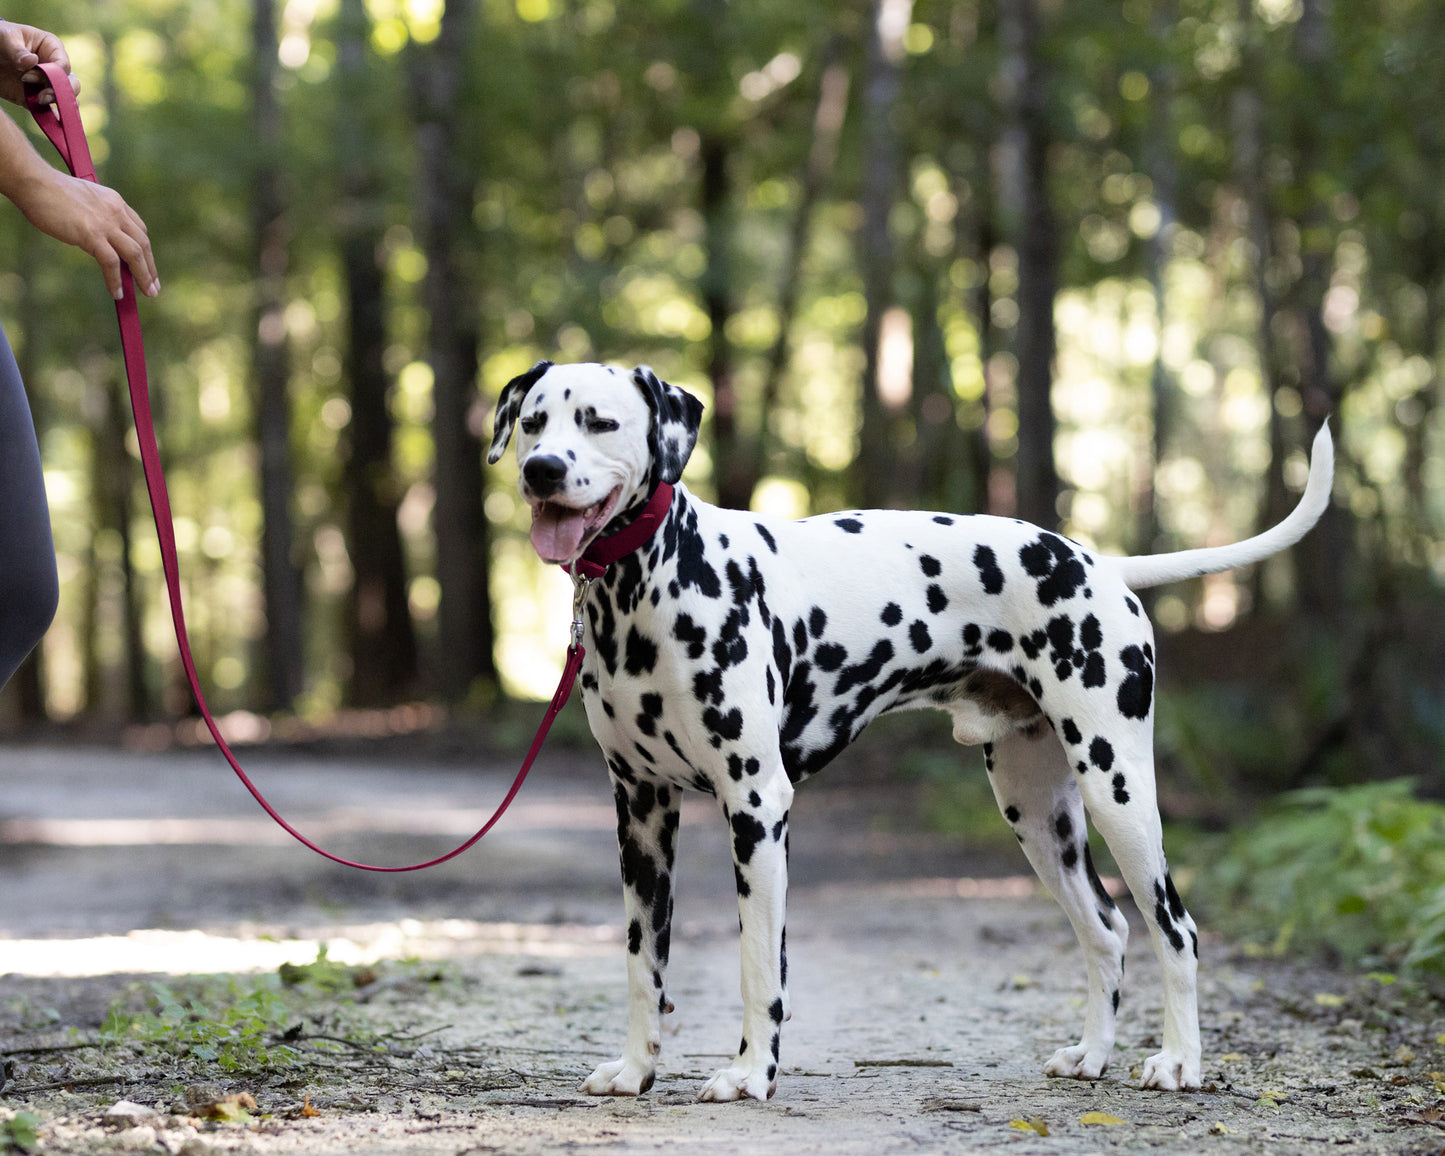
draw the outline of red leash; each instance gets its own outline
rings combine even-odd
[[[670,505],[671,487],[660,487],[643,517],[609,540],[595,542],[581,564],[585,577],[573,576],[577,587],[571,645],[560,683],[513,784],[491,818],[466,842],[438,858],[406,866],[378,866],[352,861],[323,849],[297,830],[276,811],[247,776],[221,734],[201,691],[184,621],[175,537],[170,506],[151,412],[141,330],[132,273],[122,263],[123,298],[116,303],[125,364],[145,478],[153,512],[181,660],[197,706],[214,741],[243,785],[272,819],[306,847],[339,864],[368,871],[393,873],[420,870],[448,861],[472,847],[497,823],[520,789],[556,717],[568,699],[584,657],[581,611],[587,585],[611,563],[645,542]],[[55,64],[40,64],[55,93],[55,106],[41,106],[32,91],[26,102],[42,131],[51,140],[74,176],[94,182],[98,181],[82,126],[73,89],[65,71]],[[638,522],[648,522],[644,533]]]

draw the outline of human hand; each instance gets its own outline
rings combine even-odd
[[[158,294],[160,287],[146,225],[117,192],[96,183],[76,178],[45,165],[39,180],[9,195],[33,225],[56,239],[86,251],[99,262],[108,288],[116,300],[122,299],[122,263],[129,268],[139,291],[152,298]]]
[[[80,84],[72,73],[69,58],[59,38],[53,34],[31,26],[0,20],[0,96],[17,104],[24,104],[25,84],[46,84],[39,97],[41,105],[53,103],[54,95],[44,74],[37,66],[43,63],[57,63],[65,70],[75,91],[79,92]]]

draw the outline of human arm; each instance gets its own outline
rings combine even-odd
[[[40,157],[20,127],[9,116],[0,116],[0,194],[11,200],[35,227],[55,238],[89,252],[100,265],[110,292],[117,300],[122,296],[121,263],[128,265],[140,290],[153,297],[160,289],[145,223],[112,189],[59,172]],[[69,61],[58,39],[37,29],[0,20],[0,96],[17,101],[23,100],[23,78],[40,62],[57,62],[68,70]]]

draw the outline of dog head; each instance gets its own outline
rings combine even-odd
[[[544,360],[506,385],[499,399],[488,463],[499,461],[516,429],[521,492],[534,514],[531,541],[543,561],[564,564],[575,560],[610,523],[644,503],[658,484],[678,481],[698,435],[703,404],[690,394],[659,380],[647,366],[628,371],[595,364],[556,365]]]

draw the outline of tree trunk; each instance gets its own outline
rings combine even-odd
[[[790,356],[792,328],[801,291],[803,262],[813,212],[834,169],[839,140],[846,113],[850,73],[838,59],[843,47],[842,38],[834,38],[825,50],[818,103],[814,118],[812,143],[802,177],[799,203],[791,224],[777,306],[778,331],[768,355],[757,432],[751,447],[751,459],[747,481],[750,506],[752,493],[767,470],[773,443],[770,425]]]
[[[1016,514],[1020,518],[1049,528],[1057,523],[1059,488],[1053,453],[1055,423],[1050,399],[1056,344],[1053,312],[1059,277],[1060,245],[1058,227],[1048,191],[1048,149],[1050,143],[1045,114],[1050,80],[1039,53],[1040,25],[1037,0],[1018,0],[1000,10],[1000,28],[1013,75],[1011,98],[1020,170],[1018,225],[1018,323],[1016,329],[1018,444],[1016,460]]]
[[[439,584],[437,682],[442,697],[451,702],[463,701],[475,681],[496,682],[489,582],[490,530],[483,511],[482,445],[475,425],[478,402],[479,337],[475,303],[480,295],[468,274],[473,187],[478,175],[460,161],[461,145],[465,128],[462,97],[467,56],[475,22],[476,0],[451,0],[446,7],[437,41],[422,53],[416,138],[418,164],[417,211],[420,239],[428,260],[423,296],[429,317],[428,360],[433,371],[433,411],[436,573]]]
[[[911,16],[912,0],[873,0],[866,43],[864,82],[862,96],[863,211],[861,264],[866,308],[862,339],[865,362],[861,394],[860,446],[854,466],[853,489],[863,507],[885,507],[895,502],[895,486],[897,417],[885,403],[880,391],[880,376],[883,317],[891,302],[895,258],[888,225],[901,178],[897,133],[893,121],[901,89],[900,65],[904,57],[903,37]]]
[[[285,324],[286,282],[289,261],[283,157],[284,133],[275,90],[277,43],[273,0],[255,0],[252,30],[252,114],[256,148],[252,184],[253,267],[256,287],[251,349],[256,435],[260,453],[261,553],[265,618],[263,701],[267,710],[293,710],[304,684],[304,637],[302,577],[293,557],[293,524],[290,505],[295,486],[290,450],[289,357]]]
[[[710,324],[706,367],[715,392],[712,419],[713,461],[718,504],[724,508],[745,509],[751,495],[747,466],[749,457],[741,441],[734,359],[726,328],[734,313],[732,258],[734,227],[731,184],[728,171],[730,144],[718,126],[703,129],[698,152],[701,167],[700,209],[704,224],[707,264],[701,278],[703,305]]]
[[[1327,233],[1327,206],[1315,202],[1300,225],[1303,239],[1302,274],[1297,290],[1307,338],[1300,390],[1305,414],[1314,426],[1339,413],[1344,387],[1331,368],[1332,341],[1322,316],[1333,263],[1333,249],[1321,249],[1310,237]],[[1314,531],[1295,548],[1297,581],[1302,607],[1315,618],[1331,626],[1343,625],[1347,584],[1354,571],[1354,529],[1348,508],[1331,502]],[[1303,0],[1301,17],[1295,29],[1297,58],[1302,75],[1313,77],[1328,75],[1333,65],[1328,20],[1329,0]],[[1300,173],[1305,180],[1327,162],[1319,121],[1312,108],[1301,118]]]
[[[337,37],[340,101],[337,140],[343,162],[343,222],[340,246],[346,287],[349,331],[343,366],[351,387],[351,417],[343,477],[347,498],[347,540],[354,577],[344,611],[351,670],[345,699],[353,706],[375,706],[392,702],[414,688],[417,655],[408,602],[404,559],[397,519],[399,495],[391,458],[393,428],[387,405],[388,377],[384,364],[386,329],[384,276],[379,257],[383,218],[372,158],[378,148],[366,122],[368,20],[362,0],[343,0]]]
[[[1148,274],[1156,309],[1158,346],[1151,370],[1152,433],[1149,457],[1142,470],[1138,488],[1138,544],[1135,553],[1152,553],[1165,549],[1155,486],[1156,475],[1168,447],[1176,386],[1164,362],[1164,333],[1169,318],[1165,279],[1178,218],[1179,172],[1173,155],[1171,110],[1176,90],[1173,64],[1161,63],[1149,71],[1151,116],[1144,148],[1144,168],[1153,185],[1153,201],[1159,212],[1158,229],[1147,245]],[[1169,0],[1153,14],[1152,33],[1161,61],[1165,59],[1165,44],[1177,18],[1176,5]],[[1150,594],[1145,594],[1146,606],[1151,604]]]

